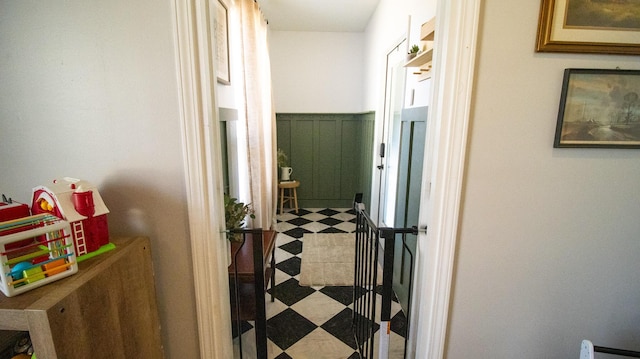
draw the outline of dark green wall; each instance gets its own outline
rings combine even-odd
[[[223,121],[220,121],[220,140],[222,160],[223,179],[224,193],[229,194],[229,162],[227,144],[228,143],[227,138],[228,134],[227,133],[227,122]]]
[[[340,208],[351,207],[354,194],[359,191],[364,194],[365,204],[369,205],[371,185],[371,169],[374,129],[374,113],[362,114],[276,114],[277,126],[277,144],[288,156],[290,165],[293,169],[292,177],[302,182],[298,190],[299,206],[310,208],[329,207]]]

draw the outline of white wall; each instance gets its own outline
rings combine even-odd
[[[97,185],[110,211],[108,218],[111,235],[148,235],[151,239],[163,339],[167,358],[199,358],[190,248],[187,226],[187,215],[179,117],[171,2],[146,0],[85,1],[0,1],[0,141],[2,145],[0,191],[20,201],[29,202],[32,186],[49,183],[58,176],[71,176],[85,179]]]
[[[419,44],[420,28],[422,24],[435,16],[436,6],[436,0],[381,0],[367,27],[365,37],[365,71],[363,89],[365,95],[364,108],[371,110],[377,110],[381,111],[384,98],[384,84],[387,53],[397,44],[398,40],[406,37],[409,31],[409,44]],[[428,90],[431,80],[418,82],[415,76],[407,75],[407,94],[412,90],[416,90],[414,106],[426,106],[429,102],[429,95]],[[402,51],[407,52],[406,46]]]
[[[606,149],[552,149],[563,71],[571,67],[640,69],[639,57],[596,55],[534,53],[534,47],[540,2],[524,0],[483,1],[465,188],[455,273],[446,358],[578,358],[581,339],[589,338],[597,345],[619,347],[640,350],[640,287],[637,282],[640,271],[640,222],[636,219],[640,211],[640,152],[636,150]]]
[[[404,53],[408,51],[408,44],[420,44],[420,26],[435,16],[436,0],[423,1],[411,0],[380,0],[378,5],[368,24],[365,35],[365,73],[362,91],[364,95],[364,106],[367,110],[376,112],[375,144],[374,148],[378,148],[379,144],[383,142],[384,101],[387,60],[387,54],[397,46],[404,39],[408,38],[401,47],[400,51]],[[416,77],[408,69],[406,79],[404,107],[428,106],[431,100],[430,95],[431,79],[418,82]],[[373,172],[371,213],[376,219],[378,204],[378,189],[380,185],[380,178],[377,174],[378,159],[372,154]],[[413,97],[413,103],[409,99]]]
[[[363,112],[363,95],[362,91],[364,58],[363,59],[364,39],[363,33],[313,32],[271,31],[269,40],[275,110],[279,113],[354,113]]]

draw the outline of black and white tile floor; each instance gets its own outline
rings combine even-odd
[[[298,213],[290,211],[278,215],[276,248],[275,253],[276,261],[275,302],[271,302],[268,294],[266,305],[267,317],[268,359],[303,359],[307,358],[320,359],[345,359],[358,358],[351,328],[353,287],[312,287],[300,286],[298,282],[302,255],[303,237],[304,233],[350,233],[355,231],[355,215],[352,209],[300,209]],[[389,358],[402,358],[406,321],[400,305],[393,301]],[[255,359],[255,333],[252,322],[244,322],[242,330],[243,358],[248,359]],[[239,357],[238,339],[234,338],[234,356]],[[382,299],[378,297],[377,302],[379,307]]]

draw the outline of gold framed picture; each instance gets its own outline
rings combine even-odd
[[[537,35],[536,52],[555,52],[590,53],[640,55],[640,0],[542,0]]]

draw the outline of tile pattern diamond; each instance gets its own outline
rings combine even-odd
[[[336,286],[312,287],[300,286],[298,281],[303,245],[303,234],[308,233],[351,233],[355,231],[355,212],[351,209],[307,208],[300,209],[297,214],[293,211],[278,214],[277,218],[276,271],[275,302],[271,302],[267,296],[267,348],[269,359],[330,358],[359,359],[356,349],[351,326],[353,295],[353,288],[349,286],[341,287]],[[402,358],[402,350],[404,343],[403,334],[406,329],[406,320],[398,304],[393,302],[392,309],[390,358]],[[242,334],[243,358],[255,358],[255,331],[253,322],[242,322]],[[237,331],[234,327],[234,357],[239,358]],[[355,295],[360,296],[366,291],[362,289]],[[381,296],[376,301],[381,304]],[[375,324],[376,331],[379,324]]]
[[[285,350],[318,327],[316,325],[293,310],[289,308],[267,320],[267,337],[282,349]]]
[[[286,273],[291,276],[295,276],[300,274],[301,262],[301,257],[294,256],[284,261],[282,261],[276,264],[276,268]]]
[[[305,229],[301,227],[296,227],[289,230],[283,231],[281,232],[284,234],[294,238],[302,238],[305,233],[313,233],[312,231]]]
[[[279,248],[280,248],[294,255],[297,255],[303,252],[302,251],[303,246],[302,241],[298,240],[294,240],[290,242],[285,244],[280,245]]]

